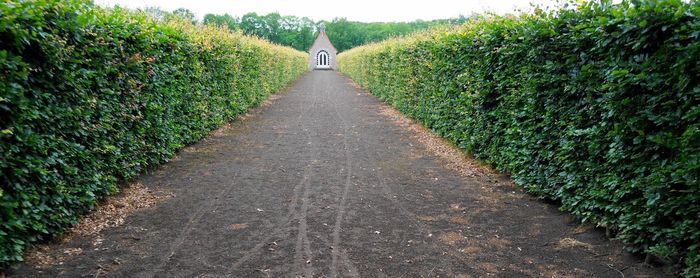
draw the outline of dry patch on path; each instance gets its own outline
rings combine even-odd
[[[82,248],[66,247],[66,244],[76,237],[83,237],[90,240],[93,247],[98,248],[105,241],[100,234],[103,230],[120,226],[125,223],[125,219],[130,215],[136,212],[154,206],[159,202],[176,197],[172,193],[161,191],[154,191],[140,182],[133,182],[121,186],[118,193],[102,200],[95,209],[81,218],[77,224],[66,231],[60,236],[48,242],[38,244],[25,252],[24,259],[28,263],[42,269],[61,264],[72,257],[82,254],[84,250]],[[236,117],[234,121],[244,121],[254,116],[283,96],[288,91],[288,87],[277,94],[272,94],[258,105]],[[224,135],[226,131],[232,128],[231,122],[211,131],[209,136],[200,141],[205,142],[211,138]],[[192,145],[184,148],[179,152],[202,152],[201,146]],[[248,228],[249,223],[238,223],[228,226],[232,230],[242,230]],[[177,154],[172,157],[170,161],[177,161],[181,158]]]
[[[433,133],[424,126],[405,116],[395,109],[387,105],[380,105],[380,114],[385,116],[392,120],[395,124],[404,128],[411,132],[416,140],[422,144],[427,150],[445,160],[449,168],[454,170],[464,176],[470,177],[494,174],[493,170],[470,157],[458,148],[445,139]]]
[[[172,198],[174,195],[164,192],[155,192],[149,189],[142,184],[137,182],[128,184],[122,187],[118,194],[108,197],[104,200],[89,214],[80,219],[77,225],[66,231],[63,235],[52,242],[39,245],[32,249],[26,252],[25,257],[26,261],[35,265],[40,268],[44,268],[54,265],[61,264],[66,259],[84,252],[81,248],[63,247],[63,244],[68,242],[76,236],[92,237],[92,245],[96,248],[104,241],[98,234],[102,231],[108,228],[117,227],[121,225],[125,222],[125,218],[136,211],[151,207],[160,201]]]
[[[451,169],[465,180],[463,188],[465,203],[452,203],[443,211],[433,215],[423,214],[416,216],[417,220],[432,225],[444,227],[445,222],[450,224],[450,229],[460,228],[464,230],[440,232],[437,238],[444,244],[458,248],[459,252],[466,255],[470,264],[474,264],[480,275],[493,276],[509,276],[515,273],[548,277],[572,277],[591,276],[594,272],[573,266],[573,262],[585,256],[588,262],[600,265],[599,269],[605,269],[605,277],[625,277],[624,273],[637,277],[663,276],[662,272],[669,273],[669,269],[652,270],[641,264],[640,259],[624,251],[621,243],[605,239],[602,232],[588,224],[582,224],[567,213],[558,213],[554,205],[545,203],[528,194],[505,175],[480,162],[447,140],[437,135],[421,124],[407,117],[394,108],[382,102],[377,107],[380,114],[407,132],[413,141],[417,141],[424,150],[440,159],[446,168]],[[361,88],[350,80],[349,85]],[[363,95],[372,95],[363,90]]]

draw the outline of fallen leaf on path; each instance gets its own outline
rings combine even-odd
[[[83,250],[80,248],[68,248],[63,251],[64,254],[71,255],[71,256],[74,255],[81,254]]]
[[[234,223],[236,224],[232,224],[228,227],[233,230],[239,230],[247,228],[250,225],[247,223]]]
[[[559,241],[558,247],[563,248],[582,248],[588,250],[592,250],[593,246],[590,244],[582,242],[572,238],[564,238]]]
[[[437,217],[431,216],[417,216],[417,219],[423,221],[436,221],[438,220]]]
[[[451,217],[449,220],[451,223],[464,225],[469,224],[469,222],[466,218],[462,217],[459,217],[455,216],[456,217]]]
[[[451,245],[458,243],[464,240],[464,238],[460,233],[456,232],[445,232],[447,233],[443,233],[438,237],[441,241]]]

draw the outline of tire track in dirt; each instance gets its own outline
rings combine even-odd
[[[39,269],[29,264],[21,264],[11,276],[24,277],[82,277],[95,275],[117,277],[467,277],[495,276],[500,277],[614,277],[619,274],[601,263],[612,263],[629,277],[664,277],[663,273],[644,267],[641,263],[623,257],[620,246],[599,239],[600,233],[571,234],[570,221],[554,208],[522,196],[507,186],[494,186],[490,179],[460,176],[429,149],[420,147],[420,140],[382,113],[379,100],[351,86],[350,80],[333,71],[314,71],[303,76],[283,98],[251,117],[231,125],[229,129],[192,147],[204,150],[183,153],[177,161],[162,166],[160,172],[137,178],[152,190],[169,189],[176,197],[130,216],[122,226],[106,229],[100,235],[100,245],[93,245],[93,239],[77,238],[56,250],[83,250],[65,258],[62,264]],[[597,255],[576,247],[560,248],[556,242],[563,236],[593,244]],[[478,196],[492,191],[496,198],[488,203]]]
[[[234,187],[230,185],[224,185],[214,196],[213,201],[205,202],[204,206],[200,206],[194,213],[193,212],[184,227],[179,231],[174,241],[169,246],[169,252],[159,258],[159,263],[154,267],[140,274],[139,276],[148,277],[155,277],[158,273],[162,271],[164,267],[168,265],[173,257],[181,248],[183,244],[197,224],[207,212],[211,211],[213,207],[217,206],[222,198],[220,198]],[[233,178],[234,181],[239,173],[237,173]]]
[[[349,255],[346,249],[338,246],[333,246],[331,239],[326,238],[322,236],[316,238],[323,243],[327,248],[332,248],[332,251],[337,252],[339,258],[337,261],[343,265],[347,271],[347,273],[343,272],[347,277],[360,277],[359,272],[357,268],[350,259]],[[336,271],[336,275],[339,276],[339,271]]]
[[[314,277],[314,270],[310,262],[313,261],[313,255],[311,251],[311,244],[308,237],[308,227],[307,218],[310,200],[309,196],[312,190],[310,182],[313,167],[316,166],[319,160],[318,145],[316,141],[317,133],[314,128],[315,124],[309,125],[301,116],[298,121],[302,124],[303,130],[307,132],[309,145],[311,149],[309,153],[311,154],[307,175],[305,176],[303,185],[301,189],[303,191],[301,195],[301,204],[298,210],[296,209],[298,200],[293,201],[294,213],[292,217],[298,221],[297,230],[297,238],[295,248],[294,271],[294,275],[299,276],[302,274],[306,277]],[[318,98],[314,97],[312,103],[307,111],[315,111],[318,103]],[[291,227],[287,227],[286,235],[291,231]],[[314,117],[309,120],[315,122],[317,118]]]
[[[338,277],[338,258],[342,249],[342,242],[340,237],[341,227],[346,209],[346,206],[349,190],[352,183],[352,156],[348,142],[349,131],[348,124],[346,120],[339,111],[337,102],[329,98],[328,102],[332,103],[335,114],[339,119],[343,129],[343,145],[345,160],[345,173],[346,175],[337,211],[335,222],[333,229],[333,240],[331,248],[332,248],[331,271],[330,277]],[[350,274],[357,273],[352,271],[352,269],[356,269],[347,256],[340,257],[344,264],[350,268]]]
[[[381,171],[372,171],[372,173],[383,194],[385,199],[389,201],[401,214],[406,219],[416,226],[422,235],[426,236],[433,233],[433,230],[428,227],[429,226],[420,221],[418,215],[409,210],[393,197],[397,194],[386,184],[385,180],[386,178],[384,172],[380,170]],[[461,261],[465,261],[469,258],[463,254],[449,246],[444,244],[438,240],[434,240],[437,244],[430,246],[440,251],[440,253],[447,254],[456,259]],[[445,260],[441,260],[441,265],[451,278],[455,276],[451,266],[451,261]],[[371,156],[371,161],[380,161],[380,157],[376,153],[368,149],[364,152],[367,153]],[[371,139],[360,135],[361,140],[366,141]],[[470,266],[470,269],[474,270],[474,268]],[[430,276],[427,272],[425,275]],[[368,144],[359,144],[364,145]]]
[[[309,205],[309,189],[310,185],[308,181],[303,185],[303,193],[301,201],[302,203],[300,208],[295,218],[298,220],[297,233],[297,239],[295,249],[295,274],[298,275],[303,273],[305,277],[313,277],[313,269],[310,265],[310,262],[313,261],[313,256],[311,252],[310,243],[308,236],[307,214]]]
[[[278,221],[276,227],[249,250],[245,252],[243,256],[234,262],[227,270],[229,273],[240,268],[245,263],[249,261],[256,256],[260,255],[263,247],[269,244],[273,238],[283,239],[287,237],[291,231],[291,225],[294,220],[299,220],[298,228],[297,243],[295,247],[295,271],[302,272],[306,275],[313,273],[302,258],[311,256],[305,213],[302,215],[297,208],[301,202],[302,210],[308,210],[309,181],[312,173],[312,168],[318,160],[318,155],[317,144],[313,142],[315,132],[307,123],[306,117],[316,108],[317,104],[316,97],[310,104],[301,102],[299,106],[299,113],[296,122],[300,123],[301,130],[306,133],[307,145],[308,149],[306,153],[311,155],[306,165],[303,170],[301,180],[295,185],[292,196],[287,209],[288,213]]]

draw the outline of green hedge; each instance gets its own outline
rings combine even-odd
[[[143,13],[118,8],[104,9],[82,0],[30,0],[0,2],[0,178],[0,266],[21,260],[22,250],[32,243],[49,238],[76,222],[79,215],[93,208],[99,198],[117,191],[118,182],[131,178],[151,166],[167,161],[182,147],[204,137],[212,130],[265,99],[270,94],[281,89],[307,70],[307,54],[213,27],[194,26],[185,20],[157,21]]]
[[[635,252],[649,252],[684,262],[686,276],[700,274],[700,5],[699,1],[641,0],[613,5],[606,3],[584,3],[573,9],[564,9],[554,12],[537,11],[529,15],[479,18],[453,30],[438,30],[352,49],[339,55],[338,68],[374,94],[476,156],[512,174],[516,182],[536,195],[561,201],[562,208],[588,221],[617,232],[617,236]]]

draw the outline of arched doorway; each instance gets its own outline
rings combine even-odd
[[[316,56],[316,68],[330,68],[330,63],[329,58],[330,60],[330,55],[324,50],[322,50],[318,52]]]

